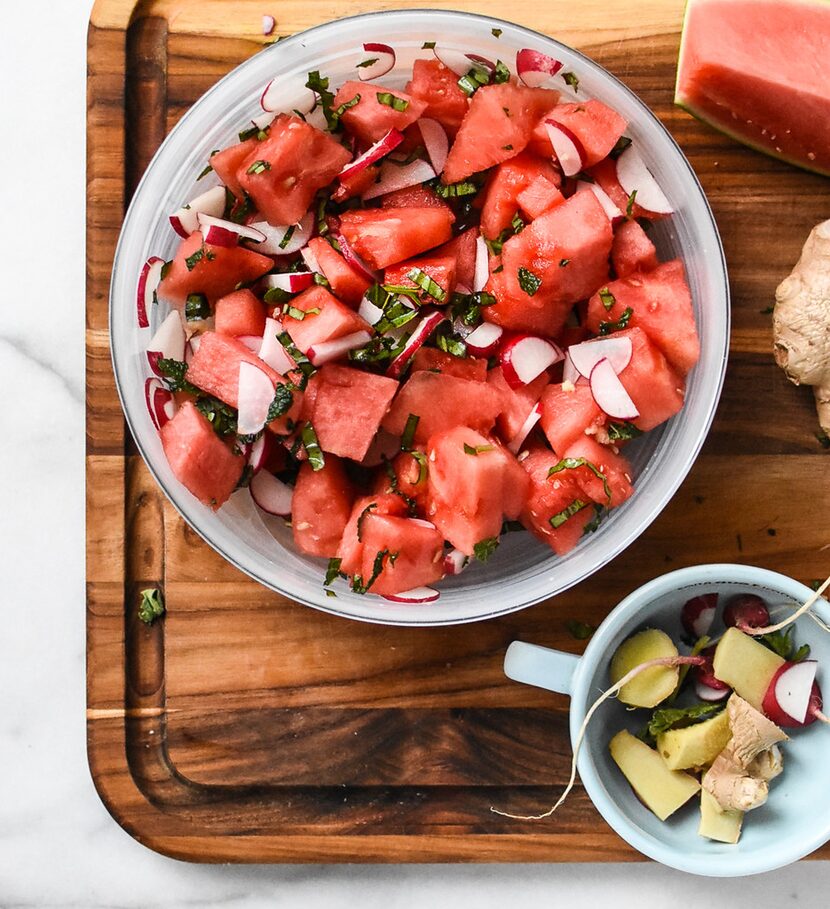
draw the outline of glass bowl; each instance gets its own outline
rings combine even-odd
[[[691,468],[709,429],[720,394],[728,354],[729,300],[725,262],[714,219],[693,170],[668,132],[635,94],[601,67],[573,49],[526,28],[488,17],[448,11],[413,10],[365,14],[325,24],[285,39],[253,56],[217,83],[183,116],[152,160],[129,206],[116,252],[110,295],[110,329],[115,378],[127,421],[142,456],[165,494],[191,527],[223,557],[263,585],[307,605],[352,619],[399,625],[442,625],[482,620],[517,610],[556,595],[585,579],[624,550],[660,513]],[[514,71],[516,51],[525,46],[554,56],[579,77],[579,93],[610,105],[629,121],[628,135],[632,137],[676,211],[670,219],[656,224],[653,234],[661,259],[680,257],[686,266],[701,340],[701,359],[689,376],[685,407],[674,419],[632,443],[627,450],[635,473],[636,495],[609,515],[599,529],[563,558],[525,532],[507,533],[490,563],[471,565],[463,574],[440,582],[440,599],[426,604],[393,603],[377,596],[353,594],[341,579],[334,586],[337,597],[328,597],[322,585],[326,562],[297,553],[289,530],[281,520],[263,516],[243,489],[216,513],[199,503],[172,475],[145,403],[144,385],[149,373],[144,351],[153,331],[167,313],[163,304],[151,307],[149,329],[138,328],[135,312],[136,285],[143,264],[152,254],[171,259],[178,242],[166,216],[196,194],[196,180],[212,150],[230,144],[259,112],[262,87],[276,77],[285,83],[286,108],[291,107],[292,91],[299,97],[307,72],[318,69],[336,86],[355,75],[354,65],[364,59],[363,42],[387,42],[397,50],[397,67],[380,81],[402,88],[414,59],[432,54],[421,47],[425,41],[440,41],[440,46],[502,60]],[[198,184],[201,192],[211,181],[207,178]]]

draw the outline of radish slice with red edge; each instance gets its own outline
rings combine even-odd
[[[296,224],[275,226],[265,221],[254,222],[248,227],[264,235],[264,239],[257,245],[256,252],[276,256],[284,256],[293,255],[300,251],[306,245],[312,234],[315,222],[314,213],[309,212]]]
[[[262,16],[262,34],[265,36],[270,36],[273,32],[276,25],[276,21],[274,17],[266,14]]]
[[[181,237],[186,238],[199,228],[198,215],[203,214],[219,217],[224,213],[226,202],[226,192],[225,187],[220,185],[212,188],[196,197],[168,217],[170,223],[176,233]]]
[[[762,704],[764,713],[776,724],[785,728],[806,726],[815,721],[817,711],[821,711],[822,705],[821,693],[815,681],[818,665],[815,660],[805,660],[798,662],[786,662],[776,672],[769,685]]]
[[[257,129],[262,131],[268,128],[277,116],[275,113],[269,112],[264,113],[251,119],[251,122]]]
[[[445,575],[452,576],[459,575],[467,567],[470,562],[470,557],[461,551],[454,548],[444,554],[443,567]]]
[[[305,246],[300,252],[302,258],[308,269],[313,273],[323,274],[316,256],[309,246]]]
[[[358,310],[358,315],[368,323],[373,326],[382,318],[384,313],[383,309],[377,306],[364,296],[361,300]]]
[[[357,67],[358,76],[361,81],[370,81],[383,76],[395,67],[396,55],[394,50],[390,45],[379,43],[364,43],[363,49],[367,56]]]
[[[707,702],[716,702],[726,699],[731,693],[732,689],[727,686],[723,689],[713,688],[697,679],[694,685],[696,696],[701,700]]]
[[[583,169],[586,158],[581,143],[575,134],[567,127],[548,117],[545,121],[545,127],[556,158],[562,171],[565,176],[574,176]]]
[[[293,488],[282,482],[266,470],[261,470],[252,477],[249,485],[249,489],[253,500],[259,508],[269,514],[279,516],[287,516],[291,514],[293,494]]]
[[[443,126],[437,121],[430,118],[421,118],[417,121],[427,153],[434,171],[438,174],[443,171],[449,153],[449,139]]]
[[[273,448],[274,443],[272,434],[268,432],[264,432],[251,444],[247,456],[247,463],[251,468],[254,475],[264,468],[266,462]]]
[[[340,358],[350,351],[363,346],[371,340],[371,335],[365,329],[329,341],[319,342],[308,348],[307,355],[309,359],[315,367],[319,367],[326,363]]]
[[[563,68],[563,63],[543,53],[527,48],[518,51],[516,55],[516,66],[518,75],[524,84],[532,88],[540,87],[559,72]]]
[[[151,256],[142,268],[138,281],[136,302],[137,308],[137,318],[139,327],[144,328],[149,327],[148,312],[154,301],[154,296],[161,279],[161,272],[164,265],[164,260],[156,256]]]
[[[362,154],[344,166],[337,177],[342,181],[356,175],[383,158],[399,146],[404,139],[404,134],[396,128],[392,128],[385,135]]]
[[[379,283],[380,279],[380,275],[369,267],[354,251],[346,239],[342,234],[338,234],[335,238],[340,248],[340,253],[349,265],[359,274],[368,280],[374,283]]]
[[[167,316],[153,336],[147,346],[147,356],[151,368],[157,375],[161,375],[156,362],[160,359],[184,360],[186,340],[186,336],[180,313],[176,310],[172,310]]]
[[[432,166],[424,160],[417,159],[407,165],[403,165],[384,163],[381,167],[379,180],[370,187],[361,197],[366,201],[393,192],[421,184],[436,177],[436,173]]]
[[[292,272],[294,273],[272,274],[266,275],[262,280],[263,286],[270,288],[276,288],[289,293],[299,293],[311,286],[314,282],[314,275],[310,272]]]
[[[264,371],[253,364],[244,361],[239,365],[237,431],[239,435],[252,435],[262,430],[266,422],[268,410],[275,397],[275,389],[272,380]]]
[[[610,361],[603,357],[597,363],[591,372],[589,380],[592,394],[595,402],[605,414],[615,419],[630,421],[640,416],[639,412],[617,375]]]
[[[619,374],[629,365],[632,355],[632,342],[628,336],[600,338],[572,345],[568,348],[568,357],[575,368],[584,378],[589,378],[596,364],[603,358],[608,359],[615,373]]]
[[[250,225],[242,225],[200,212],[197,216],[200,230],[202,231],[204,242],[214,245],[230,247],[236,245],[240,239],[250,240],[259,244],[263,243],[267,238],[265,233]]]
[[[486,285],[489,278],[489,254],[487,245],[484,237],[480,236],[476,240],[476,251],[473,284],[473,292],[479,292],[483,290]]]
[[[266,318],[266,325],[258,354],[259,358],[269,366],[282,375],[296,368],[296,364],[286,351],[278,339],[278,335],[282,333],[283,329],[282,325],[278,320],[271,318]]]
[[[514,454],[518,453],[527,437],[542,417],[542,409],[540,403],[537,402],[534,406],[517,433],[508,445],[508,449]]]
[[[487,357],[495,353],[497,349],[504,330],[499,326],[487,322],[483,322],[466,336],[464,340],[468,351],[474,356]]]
[[[619,157],[616,165],[618,181],[626,194],[630,196],[636,191],[635,202],[647,211],[657,214],[669,214],[673,213],[673,208],[643,160],[638,150],[634,145],[630,145]]]
[[[596,197],[612,224],[615,225],[626,219],[623,213],[599,184],[595,183],[589,183],[585,181],[578,181],[576,185],[576,192],[592,192]]]
[[[236,337],[237,340],[253,352],[258,354],[262,341],[261,337],[252,335],[241,335]]]
[[[681,609],[681,622],[686,633],[696,641],[708,633],[714,621],[718,603],[718,593],[700,595],[689,599]]]
[[[175,416],[176,406],[172,393],[157,378],[151,377],[145,381],[145,400],[151,420],[158,431]]]
[[[563,353],[553,342],[535,336],[521,335],[514,338],[501,348],[500,360],[504,377],[510,387],[518,389],[530,383],[546,369],[563,358]]]
[[[445,319],[444,312],[433,312],[423,317],[407,340],[403,349],[391,362],[385,375],[395,378],[399,376],[410,359],[418,349],[422,346],[437,327]]]
[[[396,603],[409,604],[419,604],[437,601],[440,595],[439,591],[431,587],[423,586],[395,594],[384,595],[383,599]]]
[[[432,49],[435,56],[442,64],[454,72],[457,76],[462,76],[468,73],[473,66],[473,61],[470,55],[453,49],[443,48],[435,46]],[[495,68],[491,63],[489,69]]]
[[[265,112],[296,111],[305,114],[313,110],[317,101],[315,93],[306,87],[304,83],[296,85],[292,88],[286,87],[285,81],[275,78],[265,86],[260,99],[260,105]],[[286,97],[290,99],[290,102],[286,101]]]
[[[564,357],[562,382],[576,385],[579,380],[584,378],[575,367],[568,351],[567,351]]]

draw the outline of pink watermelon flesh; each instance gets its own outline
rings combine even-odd
[[[635,327],[614,334],[614,336],[628,336],[632,343],[632,360],[619,376],[620,380],[639,411],[639,417],[631,421],[638,429],[645,432],[656,427],[676,414],[683,406],[685,391],[685,382],[669,364],[659,349],[641,328]]]
[[[552,384],[544,389],[541,399],[542,414],[540,423],[543,431],[554,451],[562,456],[569,447],[591,431],[595,432],[605,423],[605,416],[595,402],[589,386],[585,384],[575,385]]]
[[[830,59],[827,52],[830,29],[830,3],[802,0],[689,0],[684,24],[675,97],[676,103],[721,131],[754,148],[807,169],[830,175]]]
[[[354,492],[341,460],[334,455],[328,454],[322,469],[315,471],[308,462],[302,464],[295,484],[292,502],[292,526],[294,541],[300,551],[312,555],[330,558],[335,556],[345,528],[351,514]]]
[[[372,576],[379,553],[386,550],[390,555],[383,559],[383,569],[370,588],[372,593],[383,595],[397,594],[420,586],[433,584],[443,577],[443,536],[436,528],[406,517],[375,514],[373,510],[364,517],[361,527],[362,559],[361,578],[365,584]]]

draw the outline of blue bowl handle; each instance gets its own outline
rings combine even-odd
[[[576,655],[514,640],[509,646],[505,655],[504,672],[512,680],[560,693],[570,695],[572,688],[572,679],[581,658]]]

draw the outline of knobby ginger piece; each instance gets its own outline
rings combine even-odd
[[[747,768],[751,776],[764,780],[768,782],[775,778],[783,772],[783,755],[777,744],[762,752],[756,756]]]

